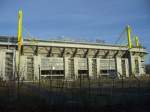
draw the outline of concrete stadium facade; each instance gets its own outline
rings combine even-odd
[[[96,78],[102,76],[115,76],[122,77],[120,76],[129,77],[133,75],[136,76],[141,76],[145,74],[144,57],[147,53],[146,48],[138,48],[134,47],[130,49],[126,46],[112,45],[96,43],[84,42],[59,41],[55,41],[37,40],[34,41],[24,40],[21,50],[20,62],[19,66],[20,70],[19,75],[26,80],[37,80],[40,78],[48,78],[50,77],[55,78],[76,79],[80,77],[87,77]],[[15,77],[18,70],[19,54],[17,48],[17,38],[13,37],[1,36],[0,39],[0,75],[6,80],[11,79]]]

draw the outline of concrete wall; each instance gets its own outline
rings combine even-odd
[[[4,80],[6,80],[5,71],[5,53],[7,53],[3,50],[1,50],[0,53],[0,77],[3,77]]]

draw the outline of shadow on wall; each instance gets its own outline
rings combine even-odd
[[[150,64],[147,64],[145,68],[146,70],[146,74],[150,74]]]

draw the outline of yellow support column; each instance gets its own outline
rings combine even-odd
[[[131,29],[129,25],[126,27],[127,32],[128,44],[129,49],[133,48],[132,47],[131,34]]]
[[[17,87],[17,94],[18,100],[20,97],[20,76],[21,78],[20,69],[20,64],[21,52],[22,40],[23,42],[22,35],[22,17],[23,15],[22,10],[19,10],[18,17],[18,54],[19,52],[18,60],[18,65],[17,78],[18,82]]]
[[[137,36],[135,36],[135,41],[136,47],[139,47],[139,40]]]
[[[22,17],[23,15],[22,10],[19,10],[18,17],[18,51],[20,52],[22,44],[22,40],[23,42],[22,37]]]

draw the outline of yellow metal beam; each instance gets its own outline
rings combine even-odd
[[[22,17],[23,15],[22,10],[19,10],[18,17],[18,48],[19,54],[18,61],[18,65],[17,78],[18,82],[17,87],[17,93],[18,97],[17,95],[18,99],[20,96],[20,76],[21,78],[20,69],[20,62],[21,52],[22,40],[23,42],[22,33]]]
[[[18,17],[18,49],[20,52],[21,48],[23,39],[22,36],[22,17],[23,15],[22,10],[19,10]]]
[[[137,36],[135,36],[135,41],[136,47],[139,47],[139,40]]]
[[[127,32],[128,44],[129,49],[133,48],[132,47],[131,34],[131,27],[128,25],[126,28]]]

